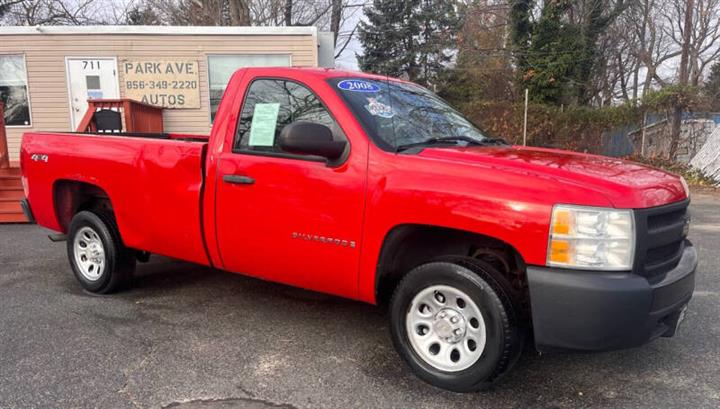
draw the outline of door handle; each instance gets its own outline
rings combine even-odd
[[[224,175],[223,177],[223,181],[227,183],[234,184],[244,184],[249,185],[254,184],[255,180],[252,178],[247,176],[239,175]]]

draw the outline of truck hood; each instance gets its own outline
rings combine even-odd
[[[418,154],[424,158],[487,166],[503,171],[520,172],[531,176],[551,177],[561,183],[570,184],[597,191],[602,194],[617,208],[644,208],[658,206],[686,199],[687,191],[679,176],[641,164],[621,159],[552,149],[520,147],[512,147],[459,147],[427,148]]]

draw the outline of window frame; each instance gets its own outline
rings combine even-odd
[[[22,56],[25,74],[25,83],[27,98],[29,121],[29,125],[12,125],[4,124],[6,128],[23,129],[29,129],[34,127],[34,122],[32,108],[31,97],[27,64],[26,53],[1,52],[0,57],[7,56]]]
[[[211,57],[224,57],[247,56],[253,57],[258,56],[276,56],[280,55],[288,57],[289,67],[293,67],[293,53],[283,52],[264,52],[262,53],[206,53],[205,56],[207,73],[208,95],[208,116],[209,124],[212,126],[214,122],[212,115],[211,89],[210,66],[210,61]],[[227,83],[225,88],[227,90]],[[225,89],[222,94],[224,95]]]
[[[328,166],[335,167],[339,166],[345,163],[348,159],[352,150],[352,145],[345,130],[322,98],[309,85],[302,81],[286,77],[274,76],[256,76],[249,81],[245,88],[239,109],[233,133],[231,148],[231,153],[236,154],[243,154],[257,156],[262,156],[324,163]],[[296,154],[285,152],[259,151],[247,149],[242,149],[237,147],[238,128],[242,119],[242,113],[249,93],[253,84],[257,81],[262,80],[275,80],[292,82],[305,88],[316,97],[322,106],[341,130],[344,134],[347,145],[346,152],[337,160],[331,161],[324,157],[311,155]]]

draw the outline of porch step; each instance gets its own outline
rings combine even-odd
[[[10,176],[0,176],[0,190],[13,190],[18,188],[22,189],[22,185],[20,177]]]
[[[16,188],[14,189],[0,189],[0,201],[18,201],[24,199],[24,191],[20,188]]]
[[[22,213],[22,208],[19,200],[0,200],[0,214],[17,213]]]
[[[0,177],[7,176],[16,177],[20,177],[21,173],[20,168],[11,168],[13,167],[9,168],[0,169]]]
[[[28,221],[24,214],[22,213],[0,213],[0,224],[7,223],[27,223]]]
[[[28,221],[23,212],[20,203],[24,196],[20,174],[20,168],[12,168],[0,169],[0,223],[23,223]]]

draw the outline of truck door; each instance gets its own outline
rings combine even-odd
[[[218,247],[225,269],[301,287],[349,297],[356,297],[363,216],[367,161],[366,151],[353,152],[349,143],[343,163],[328,165],[325,160],[318,157],[284,153],[277,145],[276,139],[283,127],[295,121],[310,121],[330,126],[334,138],[347,139],[345,134],[323,102],[307,86],[288,79],[256,78],[249,84],[242,105],[232,146],[226,146],[219,159],[216,189],[216,226]]]

